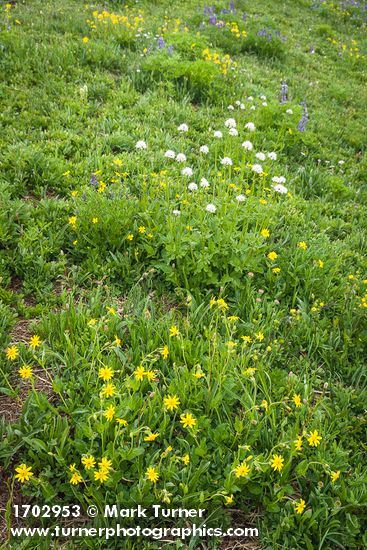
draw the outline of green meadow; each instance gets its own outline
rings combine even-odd
[[[366,149],[367,3],[362,0],[258,0],[215,1],[131,0],[89,4],[74,0],[20,0],[0,4],[0,543],[4,549],[137,549],[360,550],[367,547],[366,435],[367,277],[367,164]],[[124,507],[205,509],[205,519],[194,518],[198,527],[257,528],[258,536],[165,536],[159,539],[54,535],[54,526],[110,528],[115,521],[103,517],[104,506],[117,503]],[[188,527],[187,518],[142,520],[140,525],[152,528]],[[15,535],[12,528],[50,527],[43,536]],[[34,518],[18,515],[22,505],[41,506]],[[59,508],[75,505],[80,512],[74,517],[64,517]],[[87,507],[93,505],[99,512],[95,519],[88,518]]]

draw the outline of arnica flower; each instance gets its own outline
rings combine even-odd
[[[179,335],[179,331],[177,327],[178,326],[172,325],[174,326],[170,327],[169,332],[170,336],[173,337],[177,336]]]
[[[273,252],[268,253],[267,258],[271,260],[271,261],[275,261],[273,260],[277,259],[278,255],[276,252],[272,251]]]
[[[95,464],[95,458],[91,455],[87,456],[83,456],[81,460],[81,462],[84,466],[86,470],[88,470],[94,468]]]
[[[207,145],[202,145],[204,146],[201,146],[199,150],[201,152],[199,153],[205,154],[205,155],[209,153],[209,149]]]
[[[257,152],[255,156],[258,160],[262,161],[265,161],[266,160],[266,156],[263,152],[259,152],[258,153]]]
[[[171,159],[175,159],[176,155],[174,151],[172,150],[167,150],[164,155],[167,158]]]
[[[164,404],[167,410],[172,411],[178,408],[180,404],[180,401],[177,395],[172,395],[174,396],[169,395],[168,396],[164,398]]]
[[[225,496],[225,505],[229,505],[233,503],[234,501],[234,497],[232,493],[231,495],[227,496]]]
[[[183,153],[178,153],[176,157],[176,161],[181,163],[182,162],[186,162],[187,159],[185,154]]]
[[[151,433],[144,437],[144,441],[147,442],[156,441],[154,440],[160,436],[160,433],[158,432],[154,433]]]
[[[161,356],[162,354],[163,359],[167,359],[169,355],[169,349],[167,345],[164,345],[164,346],[161,351]]]
[[[248,122],[245,126],[245,128],[251,132],[255,131],[256,129],[256,128],[253,122]]]
[[[237,478],[239,478],[247,476],[250,471],[250,467],[245,463],[247,462],[241,462],[234,470],[234,472]]]
[[[202,177],[204,178],[201,178],[200,182],[200,186],[203,188],[209,188],[210,186],[210,185],[206,178]]]
[[[124,427],[128,426],[128,421],[126,419],[120,418],[116,418],[117,425],[118,423],[119,425]]]
[[[310,437],[308,438],[308,442],[310,446],[315,447],[317,447],[320,443],[322,439],[322,436],[319,435],[317,430],[314,430],[314,431],[310,433]]]
[[[303,250],[307,250],[308,247],[305,241],[300,241],[299,243],[298,241],[297,247]]]
[[[231,118],[230,118],[226,120],[224,124],[227,128],[236,128],[236,123],[235,119]]]
[[[221,164],[225,166],[232,166],[233,164],[233,163],[232,159],[228,157],[225,157],[221,159]]]
[[[271,468],[275,471],[277,471],[281,472],[284,466],[284,459],[281,455],[275,454],[275,456],[274,454],[270,463]]]
[[[261,174],[263,171],[263,169],[261,165],[259,164],[255,164],[253,165],[252,166],[252,171],[258,174]]]
[[[138,150],[143,150],[147,149],[147,145],[145,141],[141,140],[140,140],[136,143],[135,148]]]
[[[143,380],[145,374],[145,370],[143,366],[139,365],[135,370],[134,373],[133,372],[135,378],[139,381]]]
[[[217,138],[222,138],[223,136],[222,132],[220,131],[214,131],[214,137]]]
[[[301,499],[299,501],[295,503],[295,510],[297,513],[298,514],[302,514],[306,506],[305,500]]]
[[[302,449],[302,437],[300,436],[298,436],[294,443],[295,445],[295,450],[297,451],[301,451]]]
[[[298,408],[302,406],[301,396],[298,394],[294,394],[292,400],[296,407]]]
[[[14,361],[19,355],[19,351],[16,345],[8,347],[8,348],[5,350],[7,358],[12,361]]]
[[[105,412],[104,411],[104,415],[108,421],[112,421],[113,417],[115,416],[116,410],[115,406],[111,405],[109,405],[109,406]]]
[[[28,379],[32,377],[33,372],[31,367],[27,365],[25,365],[21,367],[18,372],[20,377],[23,379]]]
[[[183,132],[188,132],[188,128],[189,129],[187,124],[184,123],[178,126],[178,131]]]
[[[261,236],[265,238],[267,238],[270,236],[270,232],[269,229],[265,228],[261,230]]]
[[[185,455],[181,458],[182,462],[186,465],[188,465],[190,461],[190,456],[187,454]]]
[[[112,465],[112,461],[109,459],[105,457],[104,456],[98,464],[98,466],[101,471],[105,471],[107,472],[111,469]]]
[[[193,175],[193,171],[190,167],[186,167],[182,169],[181,173],[184,177],[185,176],[191,177]]]
[[[148,467],[145,474],[148,480],[154,483],[156,483],[160,477],[158,471],[153,467]]]
[[[242,147],[246,150],[250,151],[253,150],[253,144],[249,141],[245,141],[242,143]]]
[[[27,481],[34,475],[32,471],[32,467],[27,465],[23,463],[24,464],[22,464],[15,468],[15,472],[17,472],[14,478],[22,483],[23,483]]]
[[[29,341],[29,347],[32,347],[30,348],[35,349],[41,345],[41,341],[39,337],[40,336],[35,335],[31,337]]]
[[[183,427],[186,428],[191,428],[195,426],[197,421],[196,420],[191,413],[185,413],[187,414],[182,414],[181,417],[180,423],[182,423]]]
[[[114,384],[110,383],[108,383],[102,388],[101,393],[100,391],[102,397],[112,397],[114,396],[116,392],[116,388]]]
[[[108,471],[104,470],[98,470],[94,472],[94,477],[95,481],[99,481],[101,483],[106,482],[108,478]]]
[[[334,483],[339,479],[340,475],[341,472],[339,470],[335,472],[331,472],[330,477],[331,477],[331,481]]]
[[[208,204],[206,207],[206,211],[210,213],[215,213],[216,211],[216,206],[213,204]]]
[[[99,370],[98,377],[102,379],[104,381],[109,381],[113,376],[113,369],[110,367],[101,367]]]
[[[83,479],[79,472],[74,472],[70,480],[70,483],[74,485],[76,485],[83,481]]]

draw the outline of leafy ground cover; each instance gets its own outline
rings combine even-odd
[[[367,311],[365,118],[366,114],[366,5],[362,2],[297,1],[219,2],[110,2],[104,5],[34,0],[1,5],[0,246],[1,502],[5,548],[116,548],[116,541],[10,540],[8,528],[18,524],[10,508],[18,502],[97,504],[115,503],[207,508],[211,525],[247,524],[259,528],[257,541],[126,542],[126,548],[233,548],[240,544],[249,548],[360,549],[366,547],[366,445],[365,432]]]

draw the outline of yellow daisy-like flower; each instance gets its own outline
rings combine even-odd
[[[168,396],[164,398],[164,404],[167,410],[172,411],[178,408],[180,404],[180,401],[177,395],[172,395],[174,396],[169,395]]]
[[[197,379],[200,379],[204,377],[206,375],[200,370],[199,370],[194,373],[193,372],[193,376]]]
[[[277,267],[273,267],[275,268],[272,268],[272,272],[276,274],[280,273],[281,272],[281,268]]]
[[[261,235],[262,237],[267,238],[270,236],[270,232],[269,229],[265,228],[263,230],[262,228]]]
[[[307,242],[301,241],[297,243],[298,248],[299,248],[303,250],[307,250],[308,247],[306,243]]]
[[[30,348],[35,349],[41,345],[41,341],[39,337],[40,336],[35,335],[31,337],[29,343],[29,347],[32,347]]]
[[[94,477],[95,481],[100,481],[100,483],[101,483],[105,482],[108,478],[108,471],[104,470],[98,470],[94,472]]]
[[[186,465],[188,465],[190,461],[190,456],[187,454],[185,455],[181,458],[182,462]]]
[[[140,366],[136,368],[133,374],[134,374],[135,378],[139,381],[143,380],[145,374],[145,370],[143,366],[141,364]]]
[[[98,217],[93,217],[92,220],[92,224],[98,224],[99,220]]]
[[[161,352],[161,356],[162,354],[163,359],[167,359],[169,355],[169,349],[167,345],[166,345],[162,348]]]
[[[104,413],[104,415],[108,421],[111,421],[115,415],[116,411],[116,410],[115,406],[111,405],[110,405]]]
[[[148,467],[145,474],[149,481],[151,481],[154,483],[156,483],[160,477],[158,472],[157,471],[154,467]]]
[[[92,327],[96,325],[97,323],[97,319],[93,318],[89,320],[87,324],[88,324],[88,326]]]
[[[151,381],[155,380],[156,376],[156,371],[154,371],[148,370],[150,371],[145,371],[145,375],[148,380]]]
[[[267,257],[272,261],[275,261],[273,260],[277,259],[278,255],[275,251],[271,251],[273,252],[268,253]]]
[[[298,514],[302,514],[306,506],[305,500],[301,499],[299,501],[295,503],[295,510],[297,513]]]
[[[34,475],[32,471],[31,472],[32,468],[33,467],[25,465],[24,463],[19,465],[19,466],[15,468],[15,472],[17,472],[14,478],[22,483],[23,483],[27,481]]]
[[[124,427],[126,427],[128,424],[127,420],[126,420],[122,418],[116,418],[116,422],[120,425]]]
[[[185,413],[187,414],[182,414],[181,417],[180,423],[182,423],[183,427],[186,428],[191,428],[195,426],[197,421],[196,420],[191,413]]]
[[[242,337],[241,335],[241,339],[246,343],[252,343],[252,339],[251,337],[247,335],[243,335]]]
[[[99,370],[99,372],[98,377],[102,379],[104,381],[109,381],[113,376],[113,369],[110,367],[101,367]]]
[[[331,480],[334,484],[339,478],[341,473],[339,470],[335,472],[331,472],[330,476],[331,478]]]
[[[259,333],[255,334],[256,339],[261,342],[265,339],[263,338],[265,338],[263,333],[261,332],[257,332]]]
[[[144,226],[140,226],[138,229],[138,231],[140,234],[144,234],[146,232],[146,228]]]
[[[111,469],[112,465],[112,461],[109,459],[105,457],[104,456],[98,464],[98,466],[101,471],[105,471],[107,472]]]
[[[300,394],[294,394],[292,400],[296,407],[298,408],[302,406],[302,403]]]
[[[19,351],[16,345],[14,345],[9,347],[5,350],[7,358],[12,361],[14,361],[19,355]]]
[[[126,238],[127,238],[128,241],[132,241],[134,239],[134,235],[130,233],[129,233]]]
[[[239,478],[247,476],[250,471],[250,467],[244,461],[238,465],[234,470],[234,472],[237,478]]]
[[[229,505],[233,503],[234,501],[234,495],[232,494],[228,496],[225,496],[225,505]]]
[[[267,400],[262,400],[261,405],[261,407],[265,409],[265,411],[268,411],[268,407],[269,408]]]
[[[295,443],[295,450],[297,451],[301,451],[302,449],[302,437],[300,436],[298,437],[297,438],[294,443]]]
[[[84,466],[86,470],[88,470],[92,468],[94,468],[96,462],[94,457],[91,455],[87,456],[83,456],[81,459],[81,462]]]
[[[324,266],[324,261],[323,261],[319,259],[318,261],[317,259],[317,263],[319,268],[323,268]]]
[[[116,388],[114,384],[110,383],[107,383],[102,389],[100,393],[102,397],[112,397],[114,396],[116,392]]]
[[[70,480],[70,483],[74,485],[80,484],[79,483],[84,480],[83,479],[79,472],[74,472]]]
[[[310,437],[308,438],[308,442],[310,446],[315,447],[317,447],[320,443],[322,439],[322,436],[319,435],[317,430],[314,430],[314,431],[310,433]]]
[[[28,379],[32,377],[33,372],[31,367],[27,365],[24,365],[24,366],[20,368],[18,372],[21,378],[26,379]]]
[[[82,42],[85,43],[85,44],[89,42],[89,38],[85,36],[84,38],[83,36]]]
[[[144,441],[149,442],[153,441],[160,436],[160,433],[156,432],[157,433],[152,433],[144,437]]]
[[[274,471],[279,471],[280,473],[284,466],[284,459],[281,455],[276,454],[274,454],[271,461],[270,464]]]
[[[177,327],[178,326],[173,325],[169,330],[170,335],[171,337],[175,337],[179,335],[179,331]]]
[[[115,346],[117,346],[117,347],[121,346],[122,341],[121,340],[117,335],[115,335],[114,342]]]

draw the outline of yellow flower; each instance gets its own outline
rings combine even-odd
[[[81,460],[81,462],[84,466],[86,470],[88,470],[95,467],[95,458],[91,455],[88,456],[83,456]]]
[[[115,316],[116,315],[116,311],[115,308],[111,307],[107,307],[107,310],[108,314],[113,315],[111,316]]]
[[[257,340],[261,341],[260,342],[264,340],[264,334],[261,332],[257,332],[259,333],[255,334]]]
[[[278,256],[279,255],[275,252],[273,251],[269,253],[268,254],[267,256],[270,260],[274,261]]]
[[[104,381],[109,381],[113,376],[113,369],[110,367],[108,367],[104,366],[99,369],[99,372],[98,377],[102,379]]]
[[[169,355],[169,349],[167,345],[166,345],[162,348],[161,353],[162,357],[165,359],[167,359]]]
[[[232,316],[228,316],[227,319],[230,321],[235,321],[239,320],[239,316],[238,316],[230,315]]]
[[[69,217],[68,222],[74,230],[76,227],[77,218],[76,216],[73,216]]]
[[[225,496],[225,505],[228,505],[233,503],[234,501],[234,497],[232,493],[231,495],[227,496]]]
[[[300,499],[298,503],[297,501],[295,504],[295,510],[297,513],[298,514],[302,514],[306,506],[305,501],[302,499]]]
[[[272,267],[272,272],[276,274],[280,273],[281,272],[281,268],[277,267],[273,268]]]
[[[250,471],[250,467],[244,461],[238,465],[234,470],[234,472],[237,478],[243,477],[247,476]]]
[[[74,472],[70,480],[70,483],[74,485],[78,484],[79,483],[84,480],[83,479],[79,472]]]
[[[96,481],[100,481],[100,483],[105,482],[108,478],[108,472],[105,470],[98,470],[94,472],[94,478]]]
[[[146,472],[146,477],[151,481],[154,483],[155,483],[158,481],[159,477],[159,475],[157,471],[154,467],[148,467],[147,471]]]
[[[157,433],[152,433],[144,437],[144,441],[148,442],[153,441],[155,441],[156,438],[159,437],[160,433],[156,432]]]
[[[99,220],[98,217],[94,217],[93,216],[92,221],[93,224],[97,224]]]
[[[88,324],[88,326],[92,327],[96,325],[97,321],[97,320],[93,318],[89,320],[87,324]]]
[[[274,471],[279,471],[279,472],[283,469],[284,465],[284,459],[281,455],[275,454],[273,456],[270,464]]]
[[[308,247],[306,243],[307,242],[301,241],[297,243],[298,248],[299,248],[303,250],[306,250]]]
[[[149,381],[153,381],[156,377],[156,371],[154,371],[148,370],[150,371],[145,371],[145,375],[146,377]]]
[[[82,42],[85,43],[85,44],[89,42],[89,38],[85,36],[84,38],[83,36]]]
[[[21,378],[26,379],[28,379],[32,377],[32,369],[30,366],[26,365],[24,365],[24,366],[20,368],[18,372]]]
[[[123,163],[121,159],[114,159],[113,162],[116,166],[122,166]]]
[[[265,228],[261,230],[261,236],[265,238],[267,238],[270,236],[270,232],[269,229]]]
[[[32,347],[30,348],[35,349],[40,346],[41,342],[39,336],[35,335],[31,337],[29,341],[29,347]]]
[[[182,414],[181,417],[180,423],[182,423],[183,427],[186,428],[191,428],[196,425],[196,420],[191,413],[185,413],[187,414]]]
[[[190,456],[187,454],[183,456],[181,460],[182,460],[182,462],[186,465],[188,465],[190,461]]]
[[[111,469],[112,465],[112,461],[109,459],[105,457],[104,456],[98,464],[98,466],[101,471],[105,471],[107,472]]]
[[[126,427],[128,424],[127,420],[120,418],[116,418],[116,422],[120,425]]]
[[[334,483],[335,482],[339,479],[340,475],[341,472],[339,470],[335,472],[331,472],[330,477],[331,477],[331,481]]]
[[[265,411],[268,411],[268,404],[267,400],[262,400],[261,405],[261,407],[265,409]]]
[[[126,238],[128,239],[126,240],[132,241],[134,237],[134,235],[130,233],[129,233]]]
[[[144,234],[146,232],[146,228],[144,226],[140,226],[138,229],[138,231],[140,234]]]
[[[229,307],[227,303],[226,303],[224,299],[218,299],[216,302],[217,305],[222,311],[230,309],[229,308]]]
[[[292,399],[296,407],[298,408],[302,406],[301,398],[300,394],[294,394]]]
[[[111,405],[110,405],[106,411],[105,410],[104,415],[108,421],[111,421],[115,415],[116,410],[115,406]]]
[[[241,335],[241,339],[246,343],[250,343],[252,342],[252,338],[251,337],[247,335],[243,335],[242,337]]]
[[[115,395],[115,391],[116,389],[115,385],[111,383],[107,383],[102,389],[101,392],[101,396],[104,397],[112,397]]]
[[[139,381],[143,380],[145,374],[145,370],[143,366],[141,364],[140,366],[136,368],[133,374],[134,374],[135,378]]]
[[[15,468],[15,470],[17,473],[14,478],[22,483],[23,483],[29,480],[31,476],[33,476],[34,475],[32,471],[31,472],[32,467],[30,465],[29,467],[25,464],[24,463]]]
[[[177,326],[173,325],[175,326],[172,326],[169,330],[170,336],[173,337],[177,336],[179,335],[179,331],[177,327]]]
[[[324,266],[324,261],[323,261],[319,259],[318,261],[317,259],[318,266],[319,268],[323,268]]]
[[[5,349],[7,350],[5,350],[7,358],[12,361],[16,359],[19,355],[19,351],[16,345],[14,345],[12,346]]]
[[[180,401],[176,394],[175,396],[168,395],[168,396],[164,398],[164,404],[167,409],[167,410],[172,411],[178,408],[180,404]]]
[[[199,370],[194,373],[193,372],[193,376],[197,379],[200,379],[204,377],[205,376],[203,372],[200,370]]]
[[[301,451],[302,449],[302,437],[300,436],[298,436],[294,443],[295,443],[295,450],[297,451]]]
[[[119,347],[120,346],[122,342],[120,338],[116,335],[115,336],[114,340],[115,346]]]
[[[322,436],[318,435],[318,431],[316,429],[315,431],[310,433],[310,437],[308,438],[308,442],[310,446],[315,447],[317,447],[320,443],[322,439]]]
[[[76,465],[77,464],[73,463],[69,465],[69,469],[71,472],[75,472],[76,470]]]

